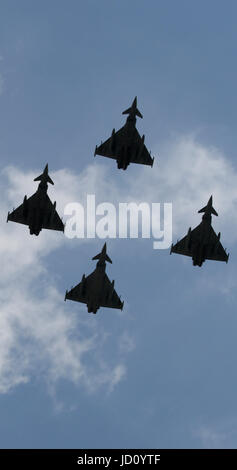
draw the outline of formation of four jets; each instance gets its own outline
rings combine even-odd
[[[130,163],[144,164],[152,167],[154,160],[144,144],[145,136],[141,137],[136,128],[136,116],[143,117],[137,107],[137,98],[135,98],[131,107],[122,113],[128,115],[125,125],[116,132],[114,128],[111,137],[98,147],[96,146],[94,155],[99,155],[117,160],[118,169],[126,170]],[[56,210],[56,202],[52,203],[47,193],[48,183],[54,184],[48,173],[48,164],[42,174],[33,180],[40,181],[37,191],[29,198],[25,196],[23,202],[19,207],[8,214],[7,221],[15,222],[29,226],[30,234],[38,235],[42,229],[64,231],[64,225]],[[106,273],[106,261],[112,263],[106,251],[106,242],[101,252],[91,259],[98,260],[95,270],[87,277],[83,274],[81,282],[65,294],[65,299],[72,300],[86,304],[89,312],[96,313],[100,307],[123,309],[123,303],[114,288],[114,281],[110,281]],[[190,227],[186,236],[171,247],[170,253],[176,253],[192,257],[193,265],[201,266],[205,259],[228,262],[228,256],[220,241],[220,232],[217,236],[211,225],[211,214],[218,215],[213,206],[211,196],[206,206],[198,212],[204,213],[201,223],[194,229]]]

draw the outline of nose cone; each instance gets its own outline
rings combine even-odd
[[[48,172],[48,163],[47,163],[44,169],[44,174],[46,174],[47,176]]]
[[[105,243],[102,249],[102,253],[105,254],[106,254],[106,252],[107,248],[106,243]]]

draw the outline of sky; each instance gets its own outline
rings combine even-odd
[[[236,448],[237,436],[236,312],[237,226],[237,170],[236,161],[237,131],[236,1],[226,1],[119,0],[56,1],[0,0],[0,7],[0,296],[0,448]],[[190,226],[195,227],[201,220],[197,211],[205,205],[211,194],[218,217],[213,217],[213,226],[230,255],[228,264],[206,261],[201,268],[192,266],[192,259],[169,254],[169,249],[153,250],[153,239],[68,239],[62,233],[42,231],[38,237],[30,236],[27,227],[6,222],[7,212],[21,203],[25,194],[32,195],[37,187],[33,179],[41,173],[47,162],[54,184],[47,192],[62,217],[67,203],[74,202],[84,203],[88,194],[95,194],[96,202],[111,202],[117,207],[120,202],[173,203],[173,241],[184,236]],[[119,170],[113,160],[93,156],[95,146],[124,124],[122,113],[132,102],[136,95],[143,119],[137,119],[137,128],[155,159],[153,168],[131,164],[126,171]],[[107,267],[107,273],[124,303],[123,311],[101,308],[96,315],[88,314],[85,305],[64,300],[65,290],[79,283],[83,273],[89,274],[96,266],[91,258],[100,251],[105,241],[113,264]]]

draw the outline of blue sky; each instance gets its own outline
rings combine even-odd
[[[0,160],[1,215],[0,242],[1,275],[0,286],[0,448],[105,448],[109,447],[142,448],[205,448],[236,447],[237,432],[236,391],[236,311],[237,173],[235,155],[237,143],[236,60],[236,3],[231,1],[118,1],[3,1],[0,5]],[[192,267],[192,260],[169,254],[169,250],[152,250],[152,240],[107,240],[108,252],[114,263],[106,268],[125,304],[123,313],[100,308],[96,316],[89,315],[83,305],[63,301],[65,290],[79,281],[83,273],[88,274],[95,268],[91,258],[100,251],[104,240],[69,240],[59,233],[41,233],[39,237],[31,237],[24,227],[5,223],[7,211],[37,189],[32,179],[39,174],[47,162],[56,186],[48,189],[51,199],[56,200],[61,215],[67,202],[84,200],[87,194],[95,193],[97,202],[143,201],[148,202],[173,202],[174,241],[200,222],[198,211],[213,193],[214,206],[219,214],[212,223],[230,254],[229,264],[206,262],[201,269]],[[144,118],[136,123],[139,132],[146,135],[146,144],[156,158],[153,168],[130,165],[126,172],[118,171],[115,162],[93,156],[95,146],[110,135],[113,127],[117,130],[125,122],[121,112],[130,105],[136,94]]]

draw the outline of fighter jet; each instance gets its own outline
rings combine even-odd
[[[201,266],[206,259],[220,261],[228,262],[229,254],[227,254],[220,241],[220,233],[216,234],[211,225],[211,214],[218,215],[212,205],[212,196],[211,196],[206,206],[197,212],[205,214],[202,217],[202,222],[196,227],[192,231],[190,227],[186,236],[174,245],[172,243],[170,253],[176,253],[192,257],[194,267],[195,266]]]
[[[106,261],[112,263],[112,262],[106,252],[106,243],[105,243],[101,252],[92,258],[94,260],[98,260],[95,270],[87,277],[83,274],[81,282],[69,291],[66,292],[64,301],[67,299],[87,304],[88,312],[89,314],[91,312],[95,314],[100,307],[106,307],[119,309],[123,309],[124,302],[121,301],[114,288],[114,280],[111,282],[105,272],[106,268]]]
[[[137,108],[137,97],[135,97],[131,107],[125,110],[122,114],[128,114],[127,120],[124,126],[119,130],[116,133],[114,128],[111,137],[99,146],[95,148],[94,156],[99,155],[111,158],[117,160],[117,167],[120,169],[126,170],[130,163],[135,163],[153,166],[154,159],[148,151],[144,143],[145,136],[140,136],[136,128],[136,116],[142,118],[143,116]]]
[[[23,224],[29,226],[30,234],[38,236],[42,228],[60,231],[64,231],[64,225],[56,210],[56,202],[52,203],[47,193],[48,184],[46,183],[54,184],[48,173],[48,164],[47,164],[42,174],[34,179],[34,181],[40,181],[40,182],[37,190],[28,200],[26,194],[22,204],[10,213],[8,211],[7,222],[11,221]]]

